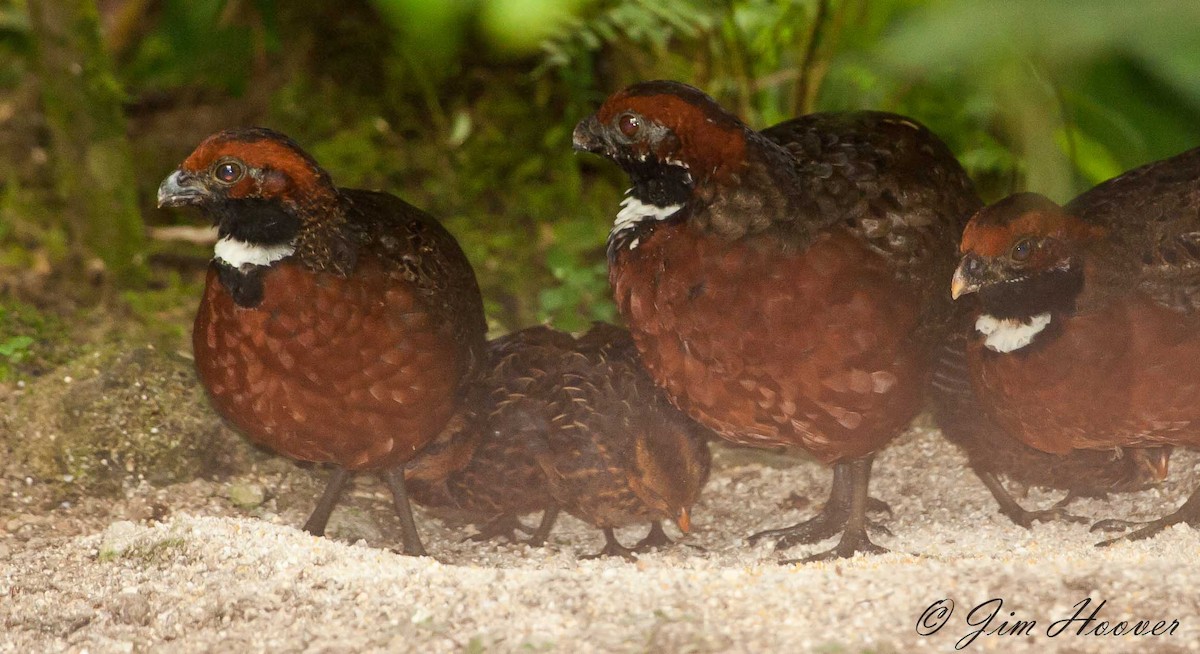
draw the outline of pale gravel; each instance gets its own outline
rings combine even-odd
[[[121,521],[80,537],[0,541],[0,611],[0,652],[363,652],[859,652],[953,651],[955,641],[972,630],[965,617],[972,606],[998,596],[1004,600],[1002,618],[1038,620],[1031,636],[980,636],[964,652],[1200,652],[1200,533],[1180,525],[1152,540],[1097,550],[1085,525],[1042,524],[1028,532],[999,516],[987,491],[964,466],[964,458],[931,428],[915,428],[878,457],[872,494],[891,503],[895,515],[886,521],[894,536],[874,537],[894,553],[831,563],[782,566],[768,543],[750,549],[743,538],[752,531],[789,524],[809,515],[827,490],[829,472],[813,463],[763,465],[739,451],[725,451],[693,519],[694,532],[679,545],[630,563],[620,560],[582,561],[575,555],[599,549],[598,533],[571,519],[560,524],[547,548],[460,542],[467,532],[418,516],[433,558],[407,558],[372,544],[311,537],[296,529],[303,516],[296,511],[264,512],[264,518],[175,513],[161,523]],[[1200,457],[1177,451],[1169,481],[1159,489],[1072,504],[1073,511],[1094,518],[1157,515],[1176,506],[1200,477]],[[1050,622],[1071,616],[1075,602],[1107,600],[1101,619],[1178,619],[1182,626],[1170,637],[1046,635]],[[946,597],[957,604],[946,627],[931,637],[918,636],[914,627],[925,608]],[[1035,490],[1021,501],[1032,507],[1054,502],[1057,493]],[[804,510],[781,508],[792,491],[814,501]],[[829,547],[826,543],[787,552],[795,557]],[[640,535],[626,530],[626,543]]]

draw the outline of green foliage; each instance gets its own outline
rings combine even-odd
[[[587,198],[600,189],[615,196],[618,190],[612,186],[584,187],[578,160],[571,148],[571,121],[550,108],[531,105],[527,98],[538,93],[539,83],[511,79],[509,87],[498,85],[476,100],[469,114],[470,127],[460,145],[445,152],[445,168],[423,179],[422,188],[430,206],[459,237],[477,269],[493,318],[509,330],[535,321],[550,322],[564,329],[582,329],[592,320],[611,316],[603,254],[604,238],[617,202],[606,203],[605,196]]]
[[[414,69],[422,69],[434,79],[440,79],[452,71],[459,58],[466,39],[469,21],[478,4],[478,0],[371,0],[373,4],[388,23],[395,34],[394,45]]]
[[[246,87],[255,68],[254,61],[262,52],[279,48],[278,29],[275,14],[276,1],[268,0],[241,2],[234,0],[164,0],[161,18],[154,22],[148,34],[140,40],[131,59],[124,68],[124,77],[134,89],[149,88],[210,87],[239,95]]]
[[[931,73],[958,85],[970,87],[974,96],[988,99],[989,121],[998,126],[1015,158],[1024,161],[1025,186],[1063,199],[1134,166],[1181,151],[1200,142],[1200,127],[1193,118],[1200,109],[1200,76],[1196,76],[1195,62],[1200,59],[1200,33],[1193,28],[1200,20],[1200,4],[1183,0],[1149,0],[1137,3],[1107,0],[1078,3],[1071,2],[959,0],[924,5],[900,19],[875,51],[880,67],[897,85],[909,84]]]
[[[825,0],[731,0],[722,4],[693,0],[612,0],[598,4],[592,11],[543,44],[544,58],[535,73],[553,72],[579,97],[595,103],[603,98],[605,89],[598,89],[597,59],[612,51],[612,56],[625,58],[632,73],[623,83],[652,78],[679,78],[704,88],[721,100],[730,101],[751,124],[767,125],[795,115],[807,94],[799,89],[809,86],[810,46],[819,35],[812,27]]]
[[[102,544],[97,553],[97,560],[102,563],[111,563],[120,560],[124,560],[148,566],[156,566],[169,564],[185,553],[188,547],[188,543],[185,539],[178,537],[168,537],[160,540],[150,540],[134,543],[124,547],[117,547],[109,543]]]
[[[538,295],[539,306],[538,317],[540,322],[552,323],[563,329],[574,331],[585,330],[592,320],[616,321],[615,305],[611,302],[607,274],[607,263],[593,244],[605,242],[608,227],[597,221],[576,219],[562,222],[550,227],[551,240],[545,251],[546,264],[557,284],[544,289]]]
[[[65,226],[52,222],[53,215],[48,214],[40,194],[19,187],[11,182],[0,194],[0,274],[4,274],[6,269],[19,272],[39,265],[39,254],[44,255],[47,263],[53,265],[62,263],[68,255],[68,240]]]
[[[336,171],[337,184],[348,187],[382,187],[385,179],[398,172],[397,167],[392,162],[391,149],[396,146],[388,125],[381,117],[368,116],[363,117],[359,123],[339,129],[329,137],[313,144],[309,151],[327,170]]]
[[[0,34],[7,38],[11,36],[27,37],[29,30],[28,16],[23,3],[16,0],[3,0],[0,4]]]
[[[821,25],[815,22],[817,8],[829,4],[823,0],[809,2],[793,0],[744,0],[732,3],[721,24],[720,39],[711,44],[716,62],[725,62],[723,67],[726,79],[717,78],[713,90],[719,94],[724,90],[733,91],[741,101],[742,112],[752,124],[770,125],[807,111],[808,107],[802,105],[812,71],[808,45],[820,36]]]
[[[9,300],[0,300],[0,382],[43,373],[71,355],[72,349],[64,344],[66,329],[61,319],[51,314],[44,313],[29,305]]]
[[[28,356],[30,348],[35,342],[32,337],[25,335],[8,337],[7,339],[0,341],[0,359],[7,360],[7,365],[0,361],[0,378],[7,378],[7,373],[9,370],[9,366],[14,365],[19,363]]]
[[[551,36],[564,24],[570,21],[589,0],[489,0],[482,3],[479,18],[480,33],[498,53],[512,57],[524,56],[537,52],[542,41]]]
[[[581,103],[603,100],[603,89],[597,89],[596,59],[607,48],[643,51],[655,62],[670,60],[669,46],[682,42],[697,43],[704,34],[710,33],[716,20],[710,5],[689,0],[619,0],[600,3],[585,15],[567,23],[557,34],[542,43],[543,57],[534,75],[554,72]]]
[[[25,58],[31,51],[32,46],[28,16],[22,3],[15,0],[0,0],[0,88],[11,88],[17,84],[26,70]]]
[[[591,14],[574,20],[562,32],[547,39],[542,45],[544,56],[543,66],[564,67],[587,54],[597,54],[603,46],[620,43],[663,53],[673,40],[694,40],[710,30],[714,22],[710,3],[699,3],[692,0],[668,0],[657,2],[646,0],[618,0],[599,4]]]
[[[172,271],[161,275],[147,288],[129,289],[121,292],[121,299],[130,310],[134,319],[147,329],[145,336],[150,340],[170,345],[183,342],[190,332],[190,323],[202,291],[202,279],[186,279],[177,272]]]

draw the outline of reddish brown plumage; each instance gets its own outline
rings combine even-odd
[[[983,257],[998,257],[1006,255],[1021,238],[1031,234],[1037,234],[1063,241],[1080,242],[1104,237],[1106,231],[1103,226],[1089,224],[1070,215],[1043,198],[1030,194],[1021,194],[1009,198],[1018,205],[999,210],[995,207],[982,211],[969,222],[964,229],[959,250],[964,254],[971,252]],[[1034,259],[1028,262],[1030,266],[1049,266],[1052,262],[1044,259],[1040,261],[1035,257],[1050,255],[1044,249],[1034,252]]]
[[[996,281],[1007,286],[1004,296],[988,294],[997,287],[987,283],[981,288],[981,313],[995,312],[1020,321],[1022,285],[1035,283],[1041,275],[1050,274],[1056,261],[1070,262],[1070,272],[1082,280],[1077,292],[1065,281],[1042,292],[1045,311],[1052,316],[1049,325],[1028,345],[1008,353],[990,351],[982,338],[973,338],[967,351],[972,377],[990,414],[1004,430],[1041,451],[1064,454],[1073,450],[1172,444],[1175,432],[1189,433],[1188,424],[1200,418],[1200,409],[1193,408],[1200,397],[1200,384],[1191,381],[1200,362],[1200,321],[1193,313],[1159,303],[1139,289],[1135,279],[1108,283],[1106,269],[1128,269],[1130,262],[1120,258],[1140,259],[1142,253],[1113,251],[1099,229],[1088,239],[1074,238],[1052,227],[1064,221],[1082,223],[1082,219],[1062,212],[1051,221],[1031,221],[1026,214],[993,216],[1006,208],[989,207],[976,221],[999,220],[1004,222],[977,232],[998,239],[1006,233],[1010,244],[1024,238],[1048,239],[1042,249],[1054,253],[1054,259],[1032,257],[1016,281]],[[972,240],[963,240],[963,252],[968,256],[979,256]],[[1019,232],[1006,228],[1008,218],[1025,225]],[[1004,258],[980,256],[985,265],[994,266]],[[997,272],[999,278],[1010,279],[1017,273]],[[1054,296],[1061,285],[1063,295]]]
[[[239,307],[211,268],[194,327],[194,349],[198,373],[216,410],[255,442],[296,460],[335,464],[352,471],[385,469],[407,461],[443,427],[457,405],[456,388],[470,361],[449,332],[439,328],[412,286],[391,280],[378,259],[363,257],[350,276],[315,275],[298,263],[277,265],[263,277],[263,302],[252,309]]]
[[[216,223],[220,238],[194,327],[193,341],[197,370],[216,410],[253,441],[294,459],[333,464],[345,471],[380,470],[391,485],[405,531],[405,551],[421,552],[401,483],[389,469],[410,459],[441,430],[453,413],[483,351],[485,328],[480,295],[470,265],[454,240],[432,217],[385,193],[336,188],[326,172],[291,140],[267,129],[243,129],[219,133],[206,140],[160,188],[160,205],[197,207]],[[305,528],[320,534],[347,476],[339,471]]]
[[[1103,497],[1109,493],[1141,490],[1165,478],[1170,448],[1119,448],[1111,450],[1077,450],[1065,455],[1050,454],[1026,445],[1012,436],[992,420],[978,397],[970,378],[966,353],[971,327],[965,326],[952,333],[938,354],[934,374],[932,400],[934,417],[943,434],[964,451],[971,467],[996,499],[1001,512],[1017,524],[1028,527],[1041,520],[1080,520],[1065,511],[1065,504],[1075,497]],[[1000,476],[1023,487],[1037,486],[1068,491],[1068,495],[1052,508],[1040,510],[1025,510],[1000,482]]]
[[[1032,447],[1049,453],[1170,445],[1197,446],[1200,439],[1200,321],[1196,299],[1200,293],[1200,183],[1200,150],[1194,150],[1104,183],[1061,209],[1043,199],[1015,197],[989,207],[974,218],[961,247],[965,257],[955,277],[956,294],[978,292],[980,314],[1007,320],[1012,329],[1034,331],[1032,337],[1006,341],[974,334],[967,353],[970,376],[989,417],[1009,435]],[[1180,512],[1165,519],[1196,521],[1194,496]],[[1161,521],[1139,534],[1144,536],[1170,522]]]
[[[628,172],[634,185],[609,240],[610,276],[618,307],[626,319],[649,372],[676,405],[729,440],[747,444],[800,446],[827,463],[864,462],[855,468],[856,523],[840,554],[872,548],[861,532],[870,455],[898,433],[921,410],[932,348],[944,332],[950,302],[936,284],[951,271],[962,221],[979,204],[968,177],[937,137],[909,118],[874,112],[808,115],[757,133],[695,89],[671,82],[647,82],[619,92],[575,129],[575,146],[610,157]]]
[[[616,302],[630,323],[638,326],[636,337],[647,369],[682,409],[732,442],[761,446],[800,445],[826,464],[859,457],[878,449],[913,418],[922,403],[926,353],[910,339],[919,318],[919,307],[881,261],[843,231],[818,235],[803,256],[769,247],[734,247],[693,233],[658,230],[611,269]],[[658,268],[672,271],[656,285],[646,284]],[[793,340],[803,334],[803,346]]]
[[[635,141],[630,144],[634,155],[653,155],[661,161],[673,156],[677,150],[685,152],[693,159],[712,164],[704,173],[716,179],[725,179],[737,173],[745,163],[745,149],[744,126],[732,115],[722,115],[711,110],[715,105],[710,99],[689,89],[676,87],[669,93],[642,94],[629,89],[614,94],[595,114],[599,123],[611,123],[622,114],[633,112],[642,115],[652,115],[657,123],[672,131],[677,139],[676,143],[661,143],[653,149],[645,142]],[[706,130],[692,129],[697,125],[706,125]]]
[[[580,339],[542,327],[530,328],[491,342],[489,363],[459,415],[426,453],[408,465],[406,472],[415,500],[470,521],[488,524],[483,534],[506,533],[517,524],[516,515],[538,510],[556,512],[561,509],[607,532],[606,554],[627,553],[611,538],[611,528],[671,519],[687,530],[691,508],[708,476],[709,455],[705,439],[708,432],[670,406],[636,361],[636,352],[626,330],[598,324]],[[543,539],[550,526],[545,521],[538,537]]]
[[[1109,303],[1086,313],[1061,318],[1057,327],[1046,335],[1054,338],[1053,347],[1033,347],[1021,356],[1000,356],[974,344],[969,351],[974,378],[985,397],[989,412],[1004,429],[1029,445],[1045,452],[1064,454],[1076,449],[1097,449],[1174,443],[1170,433],[1200,418],[1200,412],[1190,406],[1200,397],[1196,384],[1189,382],[1200,364],[1200,339],[1193,337],[1200,325],[1142,298],[1132,297]]]
[[[288,141],[268,138],[249,140],[242,138],[240,131],[228,131],[216,134],[202,142],[180,165],[181,170],[198,173],[208,170],[218,161],[236,161],[255,166],[265,171],[262,177],[244,176],[228,188],[227,197],[237,199],[257,197],[274,198],[294,202],[305,197],[322,198],[331,205],[336,199],[331,180],[318,164],[304,153],[298,151]],[[324,216],[312,215],[312,220],[321,220]]]

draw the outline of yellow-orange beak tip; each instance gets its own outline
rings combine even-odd
[[[687,507],[679,509],[676,518],[676,524],[683,533],[689,533],[690,529],[690,513]]]
[[[951,296],[953,300],[958,300],[961,296],[972,293],[978,290],[979,286],[968,281],[960,266],[955,272],[951,284]]]
[[[1150,457],[1148,462],[1154,482],[1160,482],[1166,479],[1169,473],[1169,451],[1160,451]]]

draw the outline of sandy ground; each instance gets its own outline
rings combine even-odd
[[[313,538],[296,529],[315,500],[322,473],[273,464],[253,477],[129,490],[123,502],[81,499],[47,511],[30,510],[0,519],[0,652],[68,651],[73,652],[343,652],[376,651],[464,652],[860,652],[963,651],[1200,652],[1200,533],[1182,525],[1149,541],[1097,550],[1086,526],[1050,524],[1027,531],[1006,521],[957,451],[930,428],[915,428],[878,458],[873,494],[892,504],[891,535],[875,537],[893,553],[832,563],[783,566],[769,544],[747,547],[746,534],[798,521],[820,506],[830,473],[816,464],[723,448],[704,498],[694,512],[694,532],[674,547],[641,556],[635,564],[620,559],[578,560],[601,546],[600,534],[571,519],[561,522],[546,548],[461,541],[471,529],[448,527],[427,516],[418,516],[433,558],[405,558],[387,549],[397,542],[382,488],[364,480],[331,526],[332,538]],[[1177,452],[1170,480],[1159,489],[1071,505],[1076,513],[1092,517],[1155,516],[1177,505],[1200,476],[1200,457]],[[1095,635],[1099,622],[1139,621],[1179,621],[1171,635]],[[1049,504],[1059,495],[1034,489],[1023,501],[1029,506]],[[21,506],[23,489],[37,483],[13,484],[9,506]],[[795,557],[828,548],[825,543],[787,552]],[[1076,604],[1091,600],[1072,623]],[[627,530],[622,539],[631,543],[641,534]],[[1095,622],[1084,623],[1102,601]]]

